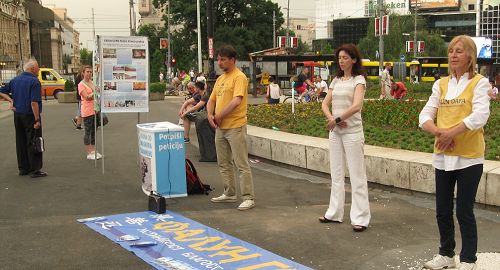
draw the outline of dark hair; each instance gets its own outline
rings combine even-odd
[[[268,80],[270,81],[268,82],[274,82],[274,79],[271,75]]]
[[[366,76],[365,73],[364,69],[362,66],[362,57],[360,52],[356,45],[351,43],[352,44],[344,44],[339,47],[335,52],[335,56],[336,60],[335,63],[335,67],[337,71],[336,77],[340,78],[340,77],[344,76],[344,71],[340,69],[339,62],[339,54],[342,50],[343,51],[349,55],[354,61],[354,58],[357,62],[353,63],[352,70],[351,72],[353,77],[356,76],[361,75]]]
[[[218,57],[219,56],[225,57],[232,58],[236,59],[236,51],[234,47],[230,45],[222,45],[222,46],[218,48],[217,53]]]
[[[194,84],[196,88],[197,88],[201,90],[205,90],[205,83],[201,81],[196,81]]]

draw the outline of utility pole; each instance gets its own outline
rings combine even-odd
[[[134,3],[133,0],[130,0],[129,3],[129,10],[130,26],[130,36],[133,36],[135,33],[133,26],[134,25],[133,22],[133,7]]]
[[[414,34],[413,41],[414,39],[413,45],[413,49],[414,53],[413,55],[415,60],[417,56],[417,14],[418,4],[419,6],[418,0],[415,1],[414,12]]]
[[[286,43],[285,41],[286,46],[284,47],[289,48],[289,10],[290,0],[288,0],[287,3],[287,24],[286,39]]]
[[[384,49],[383,30],[383,21],[384,11],[383,7],[384,3],[384,0],[378,0],[379,16],[380,20],[379,18],[379,71],[380,73],[383,69],[384,55]]]
[[[197,0],[197,29],[198,47],[197,49],[198,53],[198,72],[201,72],[202,70],[202,62],[201,43],[201,31],[200,4],[200,0]]]
[[[213,23],[213,5],[212,0],[208,0],[206,1],[207,7],[207,35],[209,51],[208,64],[209,69],[208,76],[208,81],[211,87],[215,81],[216,76],[215,72],[214,59],[215,55],[209,55],[211,54],[210,50],[211,50],[210,46],[212,46],[212,51],[214,42],[213,39],[214,34]]]
[[[95,39],[96,35],[95,30],[95,19],[94,14],[94,10],[92,7],[92,21],[93,37],[93,42],[94,42],[93,46],[95,46]]]
[[[275,12],[273,9],[273,48],[276,48],[276,21]]]
[[[170,1],[167,1],[167,37],[168,41],[167,56],[167,82],[170,83],[172,78],[171,77],[172,72],[171,63],[171,49],[172,45],[170,33]]]

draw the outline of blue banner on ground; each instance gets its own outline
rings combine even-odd
[[[235,269],[244,270],[311,269],[253,245],[167,210],[166,214],[157,214],[153,212],[142,212],[84,219],[79,221],[130,251],[157,269],[200,270]]]

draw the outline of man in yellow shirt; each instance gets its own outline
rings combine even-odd
[[[217,60],[220,68],[224,73],[217,80],[214,86],[207,105],[208,119],[210,125],[216,129],[215,142],[219,169],[224,187],[224,191],[222,195],[211,199],[213,203],[232,202],[236,202],[237,198],[235,184],[235,173],[237,172],[240,179],[240,183],[241,195],[243,202],[238,206],[238,210],[246,210],[255,207],[253,182],[251,170],[249,165],[246,138],[248,83],[246,76],[236,66],[236,51],[231,45],[225,45],[219,48]]]

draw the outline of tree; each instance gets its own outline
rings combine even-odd
[[[220,0],[213,0],[214,28],[214,43],[215,48],[223,44],[232,44],[237,50],[238,59],[243,60],[247,60],[250,52],[271,48],[273,44],[273,11],[275,11],[276,17],[276,25],[282,25],[284,21],[283,16],[278,5],[266,0],[240,0],[236,1]],[[172,15],[171,22],[172,28],[176,27],[171,34],[171,41],[173,54],[177,61],[177,67],[185,69],[196,66],[197,44],[196,1],[170,0],[170,11]],[[200,0],[201,25],[202,45],[202,51],[204,55],[208,54],[207,41],[206,0]],[[158,7],[166,2],[166,0],[154,0],[154,4]],[[168,18],[164,17],[165,22]]]
[[[84,48],[80,49],[80,60],[82,65],[85,65],[92,66],[92,64],[93,52],[87,49],[87,48]]]
[[[399,60],[400,55],[405,55],[407,59],[413,59],[413,52],[407,53],[406,50],[406,40],[413,40],[414,24],[414,17],[406,15],[403,16],[395,14],[390,14],[390,22],[389,35],[384,36],[384,60],[391,61]],[[417,40],[424,40],[426,48],[423,54],[419,54],[419,56],[446,56],[446,48],[445,43],[439,32],[429,32],[423,23],[419,23],[422,25],[417,25]],[[374,36],[374,18],[371,18],[369,24],[367,32],[367,36],[360,40],[359,45],[360,50],[365,58],[375,58],[378,50],[379,38]],[[403,33],[411,33],[411,37],[404,36]]]
[[[151,82],[159,82],[159,74],[164,68],[164,63],[166,59],[166,49],[160,49],[160,37],[166,36],[163,32],[152,25],[142,25],[138,30],[138,35],[148,37],[149,61],[149,73]]]

